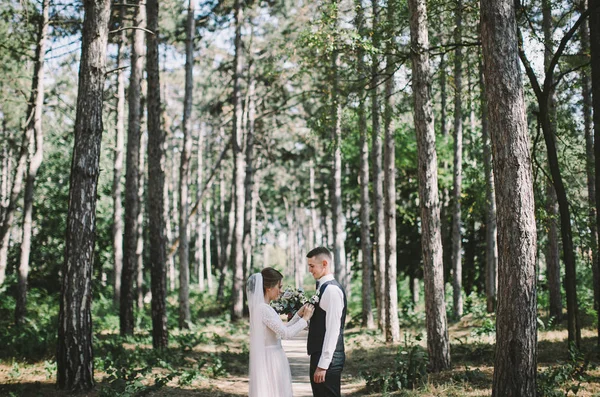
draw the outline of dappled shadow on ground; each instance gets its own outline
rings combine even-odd
[[[102,384],[97,385],[92,391],[86,392],[70,392],[57,390],[55,384],[51,383],[34,382],[36,383],[19,383],[0,385],[0,396],[23,397],[96,397],[101,395]],[[224,392],[213,387],[207,386],[199,387],[196,389],[165,386],[159,390],[146,393],[140,393],[139,395],[154,397],[179,396],[185,397],[189,396],[202,397],[232,397],[247,396],[246,390]]]

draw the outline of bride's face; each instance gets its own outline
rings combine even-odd
[[[269,301],[275,300],[278,299],[281,294],[282,288],[282,281],[280,280],[278,284],[273,287],[269,288],[266,289],[266,296]]]

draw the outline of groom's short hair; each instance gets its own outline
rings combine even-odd
[[[305,256],[308,258],[313,258],[321,255],[325,256],[329,259],[329,263],[332,263],[333,259],[332,253],[331,252],[328,248],[321,246],[313,249]]]

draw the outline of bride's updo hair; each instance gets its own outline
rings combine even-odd
[[[266,293],[266,289],[275,287],[283,279],[283,275],[277,270],[271,267],[266,267],[261,272],[263,279],[263,293]]]

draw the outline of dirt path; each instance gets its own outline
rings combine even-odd
[[[309,358],[306,352],[307,331],[305,330],[292,339],[288,340],[282,340],[282,345],[287,355],[291,368],[293,387],[293,393],[294,397],[312,397],[312,392],[309,379]]]

